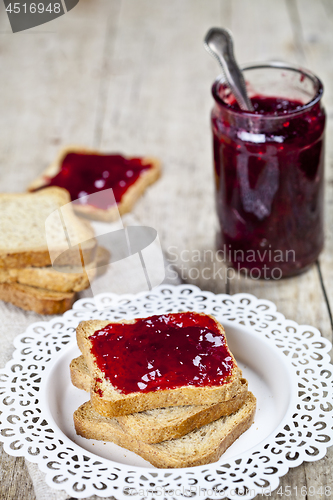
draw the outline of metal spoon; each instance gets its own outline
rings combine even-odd
[[[213,27],[208,32],[204,40],[204,45],[208,52],[216,58],[222,67],[226,81],[240,108],[247,111],[255,111],[247,94],[245,83],[242,72],[236,62],[233,51],[233,42],[231,34],[228,30],[221,28]]]

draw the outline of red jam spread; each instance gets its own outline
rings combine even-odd
[[[90,338],[92,346],[91,351],[95,357],[97,365],[114,387],[125,394],[136,392],[147,392],[171,389],[184,386],[208,386],[224,384],[227,376],[231,374],[234,363],[226,344],[225,337],[220,332],[214,320],[208,316],[192,313],[178,313],[151,317],[137,320],[134,324],[113,323],[94,333]]]
[[[107,155],[87,153],[76,153],[68,153],[63,159],[59,173],[54,177],[47,180],[47,186],[56,186],[64,188],[68,190],[73,201],[77,200],[90,194],[112,188],[117,203],[120,203],[122,197],[129,187],[135,183],[143,171],[150,169],[152,165],[148,163],[143,163],[141,158],[132,158],[128,159],[120,155]],[[94,200],[96,208],[105,209],[110,208],[110,196],[102,194]]]
[[[256,95],[251,98],[256,116],[249,118],[249,113],[241,112],[236,102],[232,101],[223,105],[216,103],[212,113],[217,209],[221,230],[218,236],[218,247],[224,254],[225,258],[237,271],[249,271],[252,278],[276,279],[298,273],[315,261],[323,246],[323,181],[325,113],[319,101],[306,109],[301,102],[274,97]],[[213,93],[219,93],[218,87],[213,88]]]

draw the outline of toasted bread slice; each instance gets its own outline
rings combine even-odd
[[[77,388],[85,391],[90,393],[91,382],[91,378],[88,366],[83,355],[73,359],[70,364],[70,375],[72,384]]]
[[[93,320],[81,322],[77,329],[77,343],[87,363],[92,381],[90,395],[93,408],[101,414],[108,417],[130,414],[150,409],[173,406],[196,405],[209,405],[228,400],[237,395],[242,386],[241,378],[242,374],[234,358],[227,347],[223,328],[213,317],[196,313],[181,313],[185,315],[190,315],[203,318],[210,318],[217,330],[221,343],[226,346],[228,357],[232,362],[232,369],[218,385],[191,385],[175,386],[175,388],[159,390],[152,390],[148,392],[138,391],[126,393],[108,379],[92,353],[92,344],[90,337],[96,332],[111,324],[123,327],[124,336],[128,330],[127,325],[132,325],[139,321],[144,321],[139,319],[116,322]],[[128,366],[128,373],[130,378],[134,368],[132,359],[124,359],[124,366]],[[178,314],[161,316],[161,318],[179,317]],[[192,360],[187,360],[186,351],[184,357],[184,363],[191,362],[193,367]],[[153,335],[158,333],[152,330]]]
[[[46,290],[46,289],[36,287],[17,283],[0,283],[0,300],[11,303],[21,309],[34,311],[40,314],[61,314],[70,309],[75,299],[75,293],[69,293]]]
[[[140,440],[146,443],[156,443],[167,440],[181,437],[191,431],[219,418],[224,415],[228,415],[237,411],[244,402],[246,398],[248,384],[246,380],[241,380],[242,386],[238,394],[226,402],[205,406],[179,406],[167,408],[161,408],[117,417],[118,422],[124,431],[133,436],[140,436]],[[72,360],[70,367],[71,379],[74,386],[89,392],[91,383],[90,374],[83,355]]]
[[[90,283],[87,273],[73,273],[64,268],[63,272],[56,271],[50,266],[46,267],[41,267],[13,268],[0,268],[0,284],[9,283],[17,283],[59,292],[79,292],[89,287]]]
[[[74,412],[74,423],[77,434],[86,438],[112,442],[138,454],[154,466],[160,468],[176,468],[196,466],[216,462],[226,450],[243,433],[250,427],[254,419],[256,407],[256,399],[251,392],[248,392],[244,404],[233,414],[225,416],[194,430],[180,438],[153,444],[146,444],[133,435],[126,432],[115,418],[107,418],[102,416],[94,410],[90,402],[84,403],[79,409]]]
[[[86,221],[81,221],[71,210],[69,205],[70,199],[67,190],[55,187],[51,187],[39,192],[34,193],[0,194],[0,232],[2,236],[0,244],[0,267],[10,268],[35,267],[44,267],[52,264],[46,238],[45,224],[51,214],[57,214],[62,205],[66,205],[66,235],[60,215],[55,217],[49,227],[49,241],[59,257],[57,261],[57,265],[81,265],[82,253],[86,264],[94,260],[96,245],[92,228]],[[71,244],[73,248],[69,250],[68,238],[73,242],[82,242],[80,252],[75,243]],[[63,260],[60,258],[63,252]]]
[[[84,267],[83,272],[73,272],[75,268],[71,266],[58,267],[56,271],[52,266],[42,267],[8,268],[0,268],[0,283],[17,283],[59,292],[79,292],[89,287],[91,281],[96,276],[99,266],[106,265],[110,253],[105,249],[99,246],[96,251],[96,257],[94,261]]]
[[[92,219],[104,221],[112,221],[118,218],[119,214],[121,215],[131,211],[136,202],[144,192],[148,186],[155,182],[161,176],[161,165],[158,159],[151,157],[145,157],[141,159],[143,165],[150,165],[149,169],[142,171],[136,182],[130,186],[123,195],[119,203],[106,209],[98,208],[92,205],[86,204],[74,204],[74,210],[79,214]],[[37,179],[32,182],[28,187],[29,191],[34,191],[45,187],[49,185],[50,180],[56,176],[60,172],[63,161],[66,156],[71,153],[85,153],[93,155],[104,155],[100,151],[89,149],[85,147],[76,145],[71,145],[61,149],[56,158]]]

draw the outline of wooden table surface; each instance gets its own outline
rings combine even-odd
[[[24,32],[12,34],[3,4],[0,5],[0,111],[1,133],[0,158],[0,191],[24,191],[27,185],[52,159],[62,145],[76,143],[109,151],[121,151],[130,155],[156,155],[163,161],[163,177],[136,205],[134,212],[141,222],[157,229],[164,249],[173,259],[183,280],[214,292],[246,292],[274,301],[281,313],[299,323],[317,326],[326,338],[332,340],[333,276],[333,192],[333,145],[332,137],[333,110],[333,0],[82,0],[71,12],[52,22]],[[316,265],[299,277],[273,282],[258,281],[242,278],[229,279],[222,273],[214,276],[215,264],[203,251],[214,248],[215,226],[211,137],[209,116],[212,105],[210,87],[218,72],[217,64],[204,50],[202,40],[209,27],[219,25],[231,29],[234,35],[237,59],[241,63],[276,59],[297,63],[309,68],[321,78],[325,86],[324,102],[328,116],[326,163],[326,247]],[[306,498],[295,494],[294,486],[314,486],[316,492],[328,485],[333,493],[333,448],[329,448],[326,458],[291,469],[281,480],[282,487],[292,486],[292,498]],[[0,474],[0,500],[18,499],[33,500],[35,496],[23,459],[10,457],[2,451]],[[203,277],[200,270],[208,266],[211,271],[210,279]],[[199,250],[200,262],[188,260],[188,255],[197,255]],[[281,495],[274,491],[269,498],[280,499]],[[311,498],[333,498],[318,493]]]

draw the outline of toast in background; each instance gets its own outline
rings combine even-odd
[[[44,267],[52,264],[46,238],[45,223],[49,216],[66,204],[70,203],[70,197],[66,190],[56,187],[51,187],[35,193],[0,194],[0,232],[2,236],[0,243],[0,267],[9,268],[34,267]],[[67,237],[72,241],[82,241],[81,248],[85,262],[91,262],[95,259],[96,244],[93,231],[89,224],[85,221],[81,221],[66,205],[66,226],[67,234],[65,233],[61,219],[55,217],[53,225],[49,227],[50,237],[55,250],[60,254],[64,251],[64,258],[58,260],[58,265],[76,265],[81,266],[81,258],[78,258],[78,249],[74,248],[72,252],[68,250]]]
[[[94,279],[96,275],[104,273],[103,267],[109,263],[110,255],[107,249],[99,246],[96,250],[95,260],[85,266],[82,272],[74,272],[75,266],[65,266],[55,269],[51,266],[43,267],[9,268],[0,268],[0,284],[7,283],[17,283],[59,292],[79,292],[86,289],[90,286],[90,281]]]
[[[34,311],[39,314],[44,314],[48,315],[55,314],[61,314],[71,308],[75,298],[75,292],[70,292],[66,293],[62,292],[53,291],[37,287],[15,283],[0,283],[0,300],[10,303],[22,309]]]
[[[100,253],[97,246],[93,230],[87,221],[79,219],[71,209],[69,193],[65,190],[55,186],[36,193],[0,194],[0,229],[2,236],[0,244],[0,299],[26,310],[31,310],[41,314],[61,314],[72,307],[75,297],[75,293],[89,287],[90,281],[96,273]],[[50,240],[57,257],[57,269],[51,267],[51,258],[48,244]],[[82,259],[87,266],[82,267]],[[48,221],[47,232],[46,236],[46,221]]]
[[[108,221],[116,220],[118,216],[131,211],[134,205],[149,185],[153,183],[160,177],[161,171],[160,160],[151,157],[137,158],[126,158],[119,155],[109,155],[77,145],[73,145],[62,148],[55,159],[36,180],[29,185],[28,191],[36,191],[50,185],[61,186],[70,192],[72,201],[79,199],[80,191],[90,194],[112,188],[114,193],[117,204],[108,206],[103,199],[102,204],[77,203],[73,205],[76,213],[95,220]],[[95,173],[99,170],[95,158],[118,157],[123,159],[124,167],[124,173],[121,177],[112,179],[112,164],[107,172],[103,167],[96,177]],[[118,196],[117,191],[117,185],[133,182],[129,179],[136,173],[125,162],[133,162],[140,163],[142,167],[138,176],[133,183],[129,184]],[[85,156],[85,160],[82,164],[80,177],[80,167],[76,167],[75,172],[68,160],[69,155],[74,155],[78,158]],[[67,176],[60,176],[65,160],[69,163],[65,165]],[[67,175],[71,171],[71,176]]]
[[[56,271],[52,266],[38,268],[38,267],[19,268],[13,269],[0,268],[0,284],[4,284],[17,283],[59,292],[79,292],[89,287],[90,282],[88,276],[85,272],[79,273],[72,273],[70,269],[64,268],[63,272]]]

